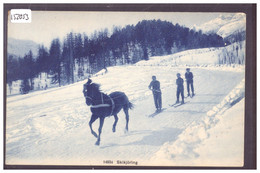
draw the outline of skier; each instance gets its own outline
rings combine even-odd
[[[190,72],[190,68],[187,68],[186,70],[185,77],[187,85],[187,89],[188,95],[186,96],[190,96],[190,88],[191,86],[192,96],[191,97],[195,96],[194,95],[193,79],[193,74],[194,73]]]
[[[149,86],[147,87],[154,92],[153,93],[153,94],[155,106],[157,110],[156,111],[156,112],[160,112],[162,107],[161,96],[160,82],[157,79],[156,81],[156,76],[152,76],[152,80]]]
[[[179,73],[177,73],[177,77],[176,81],[177,87],[177,94],[176,92],[177,96],[177,99],[176,104],[179,103],[179,97],[181,93],[182,100],[181,104],[184,104],[184,89],[183,82],[184,82],[182,78],[181,79],[181,74]]]

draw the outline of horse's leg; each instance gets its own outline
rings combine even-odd
[[[115,132],[116,130],[116,126],[118,121],[118,117],[116,113],[114,116],[115,120],[115,122],[114,122],[112,131]]]
[[[129,119],[128,106],[124,106],[124,108],[123,109],[126,116],[126,124],[125,131],[128,131],[128,125]]]
[[[93,114],[92,113],[91,120],[89,122],[90,130],[91,128],[91,132],[97,139],[98,137],[98,136],[95,131],[93,131],[92,127],[92,123],[94,123],[98,117],[99,116],[97,116]]]
[[[100,145],[100,138],[102,130],[102,129],[104,122],[104,118],[102,117],[100,117],[100,123],[98,131],[99,131],[98,139],[96,143],[96,145]]]

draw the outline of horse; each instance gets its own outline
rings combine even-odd
[[[89,80],[83,85],[83,92],[85,99],[85,103],[89,106],[91,106],[90,109],[92,113],[91,118],[89,122],[89,126],[92,134],[97,138],[95,145],[100,145],[100,140],[102,129],[104,122],[105,118],[113,115],[115,119],[112,129],[113,132],[116,132],[116,126],[118,121],[118,117],[117,115],[121,110],[123,108],[125,114],[126,122],[125,130],[127,133],[128,129],[129,115],[129,109],[133,109],[133,105],[128,99],[128,98],[124,92],[117,91],[112,93],[108,95],[100,91],[100,85],[95,83],[94,82],[93,84],[91,79],[87,79]],[[99,118],[100,122],[98,130],[98,135],[92,128],[92,124]]]

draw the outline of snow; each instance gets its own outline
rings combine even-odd
[[[243,166],[243,161],[244,157],[243,152],[244,152],[243,148],[244,124],[244,118],[243,114],[244,110],[244,98],[236,105],[232,109],[228,110],[222,115],[223,119],[219,121],[219,123],[213,128],[208,131],[210,138],[206,139],[199,147],[195,149],[195,152],[200,153],[199,159],[195,159],[194,162],[196,164],[202,163],[207,166],[220,166],[218,165],[225,166]],[[218,150],[212,150],[212,148],[218,148]]]
[[[179,136],[177,140],[172,143],[165,143],[151,160],[156,161],[161,160],[165,165],[184,166],[232,166],[243,167],[243,156],[244,116],[244,80],[242,80],[238,86],[229,93],[221,103],[215,106],[211,110],[207,112],[206,116],[196,123],[192,123],[189,127],[185,129],[183,133]],[[240,102],[231,109],[228,109],[237,102]],[[235,143],[237,145],[231,145]]]
[[[45,73],[41,73],[37,76],[39,77],[34,78],[33,83],[33,85],[34,91],[45,90],[48,88],[56,87],[59,85],[57,84],[52,84],[52,79]],[[17,81],[13,81],[11,87],[7,83],[7,95],[10,96],[20,94],[20,88],[22,81],[23,80],[15,80]],[[31,90],[30,92],[32,92]]]
[[[214,128],[211,128],[205,132],[203,125],[197,127],[197,131],[196,132],[201,141],[196,146],[187,144],[175,142],[175,145],[165,144],[156,154],[151,160],[161,160],[159,161],[166,165],[187,166],[227,166],[229,167],[234,166],[238,167],[243,165],[243,151],[244,122],[244,115],[240,112],[244,112],[243,105],[244,107],[244,98],[233,108],[228,110],[221,116],[222,120],[218,122]],[[194,144],[197,141],[193,139]],[[184,147],[187,150],[183,150]],[[179,146],[176,146],[178,143]]]
[[[197,29],[195,30],[201,30],[205,33],[209,33],[208,34],[212,33],[216,33],[222,37],[225,38],[239,31],[245,31],[246,29],[246,14],[242,13],[234,13],[236,14],[222,15],[221,15],[217,18],[210,21],[199,26],[193,26]]]
[[[244,65],[233,64],[231,65],[221,64],[218,62],[222,62],[225,58],[226,60],[230,58],[235,59],[237,63],[239,59],[240,61],[245,60],[245,41],[237,43],[224,47],[216,48],[211,48],[193,49],[185,51],[170,55],[158,57],[151,57],[149,61],[142,60],[135,64],[138,66],[157,66],[180,67],[184,67],[189,66],[201,68],[204,67],[209,68],[213,70],[215,69],[219,70],[232,71],[240,71],[240,72],[244,71]]]
[[[140,61],[134,65],[141,66],[171,66],[169,67],[180,66],[184,67],[187,66],[193,66],[201,68],[205,66],[208,70],[210,68],[213,70],[220,70],[218,69],[224,70],[235,71],[233,70],[240,71],[244,71],[244,66],[234,64],[230,65],[219,64],[219,62],[223,62],[224,60],[231,59],[235,59],[237,64],[240,59],[242,63],[245,58],[245,41],[237,43],[234,43],[228,46],[219,48],[212,48],[194,49],[180,52],[172,55],[151,57],[150,58],[149,62],[145,61]],[[34,91],[44,90],[48,88],[58,87],[58,84],[52,84],[50,75],[49,77],[46,73],[41,73],[38,77],[34,78],[33,85]],[[7,95],[10,96],[20,94],[20,88],[21,80],[13,81],[11,86],[7,85]],[[80,77],[76,74],[78,71],[78,66],[76,63],[74,72],[75,74],[75,81],[79,81],[85,78],[85,79],[90,75],[85,72],[84,76]],[[94,75],[96,77],[101,75],[105,75],[107,71],[104,68]]]
[[[219,35],[223,38],[225,38],[237,32],[241,32],[246,30],[246,24],[245,26],[246,21],[244,20],[240,21],[238,21],[231,23],[227,24],[223,27],[220,28],[217,33]]]
[[[182,52],[172,55],[160,57],[154,57],[147,61],[140,62],[135,65],[111,67],[106,72],[102,71],[92,78],[93,82],[101,84],[101,88],[104,93],[110,93],[114,91],[124,91],[136,108],[130,111],[129,132],[124,133],[125,119],[123,111],[118,114],[119,119],[116,133],[112,133],[113,117],[106,118],[103,128],[100,146],[95,146],[96,139],[90,132],[88,124],[91,114],[89,107],[85,104],[85,100],[82,92],[84,81],[63,87],[44,90],[22,95],[7,97],[6,114],[6,164],[55,165],[91,165],[122,166],[127,165],[136,166],[158,166],[165,165],[169,166],[182,165],[209,166],[222,165],[240,166],[243,162],[241,154],[243,155],[243,116],[244,79],[244,66],[218,66],[214,64],[216,55],[221,53],[221,48],[209,48]],[[175,83],[176,73],[180,72],[183,78],[187,66],[191,66],[194,77],[195,97],[186,99],[188,103],[176,108],[168,106],[176,101],[176,87]],[[161,84],[163,106],[166,110],[152,118],[148,116],[155,111],[152,93],[148,89],[152,75],[156,75]],[[99,124],[98,121],[93,124],[93,128],[96,132]],[[233,140],[238,142],[236,146],[230,149]],[[205,57],[213,57],[208,62]],[[221,146],[216,149],[216,145]]]

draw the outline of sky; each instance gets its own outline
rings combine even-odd
[[[79,11],[75,12],[71,11],[32,11],[32,22],[24,24],[10,23],[10,15],[8,21],[8,37],[17,38],[15,39],[31,40],[39,44],[43,44],[44,46],[49,47],[52,40],[58,37],[62,41],[68,33],[72,31],[76,33],[84,33],[89,36],[96,30],[99,31],[107,27],[110,31],[114,26],[119,26],[123,27],[129,24],[135,25],[140,21],[146,19],[146,20],[159,19],[169,21],[174,24],[179,23],[180,25],[192,28],[195,25],[200,25],[217,17],[222,13],[200,13],[192,12],[194,13],[180,12],[89,12],[85,12]]]

